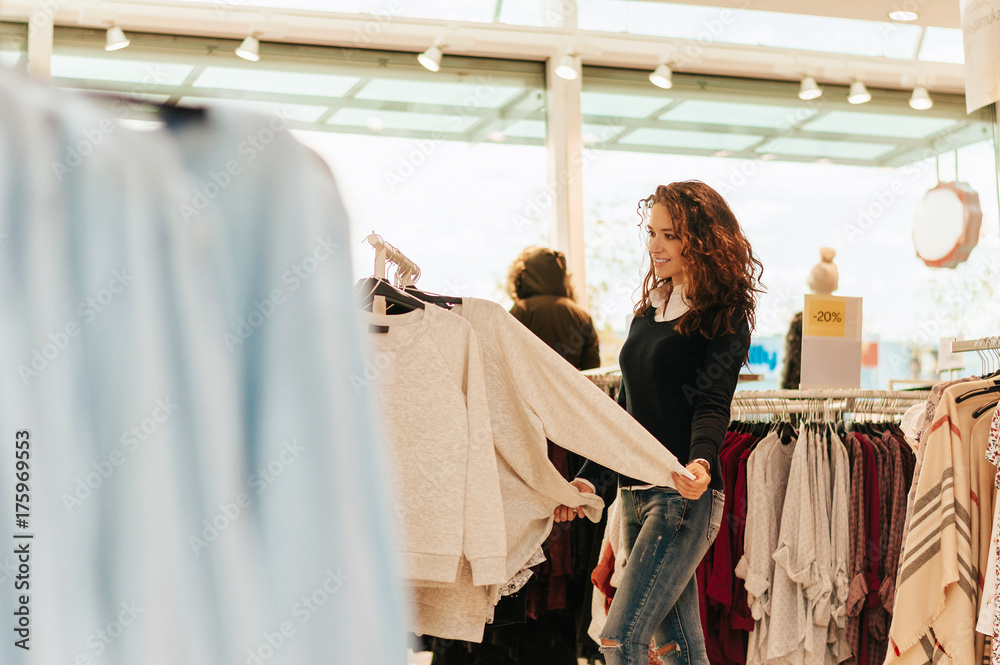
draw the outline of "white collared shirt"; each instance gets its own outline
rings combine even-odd
[[[671,293],[668,300],[666,294],[670,286],[664,285],[659,287],[650,292],[650,300],[655,310],[654,320],[659,322],[675,320],[690,310],[690,302],[686,297],[684,284],[678,284]]]

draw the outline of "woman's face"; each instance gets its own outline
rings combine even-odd
[[[675,285],[684,283],[684,260],[681,256],[682,245],[672,221],[665,207],[658,203],[652,206],[647,226],[648,239],[647,246],[653,265],[654,273],[658,279],[672,278]]]

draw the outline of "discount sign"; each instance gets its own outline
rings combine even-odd
[[[806,295],[803,313],[803,330],[801,388],[859,387],[861,379],[862,339],[862,298],[825,295]]]
[[[803,318],[804,325],[803,334],[808,336],[844,338],[846,334],[846,301],[842,298],[823,298],[814,296],[806,299],[806,311]]]

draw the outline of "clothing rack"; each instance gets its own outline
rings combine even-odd
[[[421,270],[416,264],[399,250],[373,231],[365,240],[377,251],[374,266],[374,277],[378,279],[386,279],[386,265],[390,262],[396,266],[393,282],[394,286],[401,288],[414,285],[421,275]],[[377,295],[373,297],[372,312],[376,314],[386,314],[386,304],[385,297]]]
[[[582,372],[589,379],[604,391],[610,394],[615,394],[620,387],[622,379],[620,367],[615,366],[603,367],[586,370]],[[759,381],[764,379],[763,375],[757,374],[740,374],[738,378],[738,383]]]
[[[982,338],[969,340],[954,340],[951,344],[951,352],[954,353],[978,351],[995,350],[1000,349],[1000,337],[986,337]]]
[[[989,373],[992,368],[987,368],[987,364],[1000,366],[1000,337],[995,336],[987,337],[969,340],[956,340],[951,343],[951,349],[952,353],[970,352],[975,351],[979,357],[984,373]],[[989,354],[984,354],[985,350],[993,352]]]
[[[622,378],[621,371],[618,367],[599,367],[594,369],[584,370],[581,373],[606,392],[610,389],[616,391],[620,386]]]
[[[911,391],[889,391],[854,389],[808,389],[800,390],[744,391],[735,393],[732,405],[734,419],[752,415],[813,414],[827,417],[840,416],[847,413],[859,415],[889,417],[903,414],[911,406],[926,401],[931,393],[927,390]]]
[[[412,260],[407,257],[398,249],[373,232],[366,237],[366,241],[376,250],[374,277],[382,279],[386,278],[386,262],[394,263],[396,267],[393,285],[397,287],[403,287],[415,285],[421,274],[421,270]]]

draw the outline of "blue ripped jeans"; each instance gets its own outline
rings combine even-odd
[[[607,665],[648,665],[650,641],[654,638],[657,649],[673,644],[677,647],[662,658],[665,663],[684,665],[708,665],[700,617],[696,569],[719,531],[724,504],[724,493],[708,488],[698,500],[687,500],[672,488],[654,488],[646,490],[621,489],[621,516],[624,554],[626,562],[621,583],[614,596],[601,637],[615,642],[615,646],[601,646]]]

